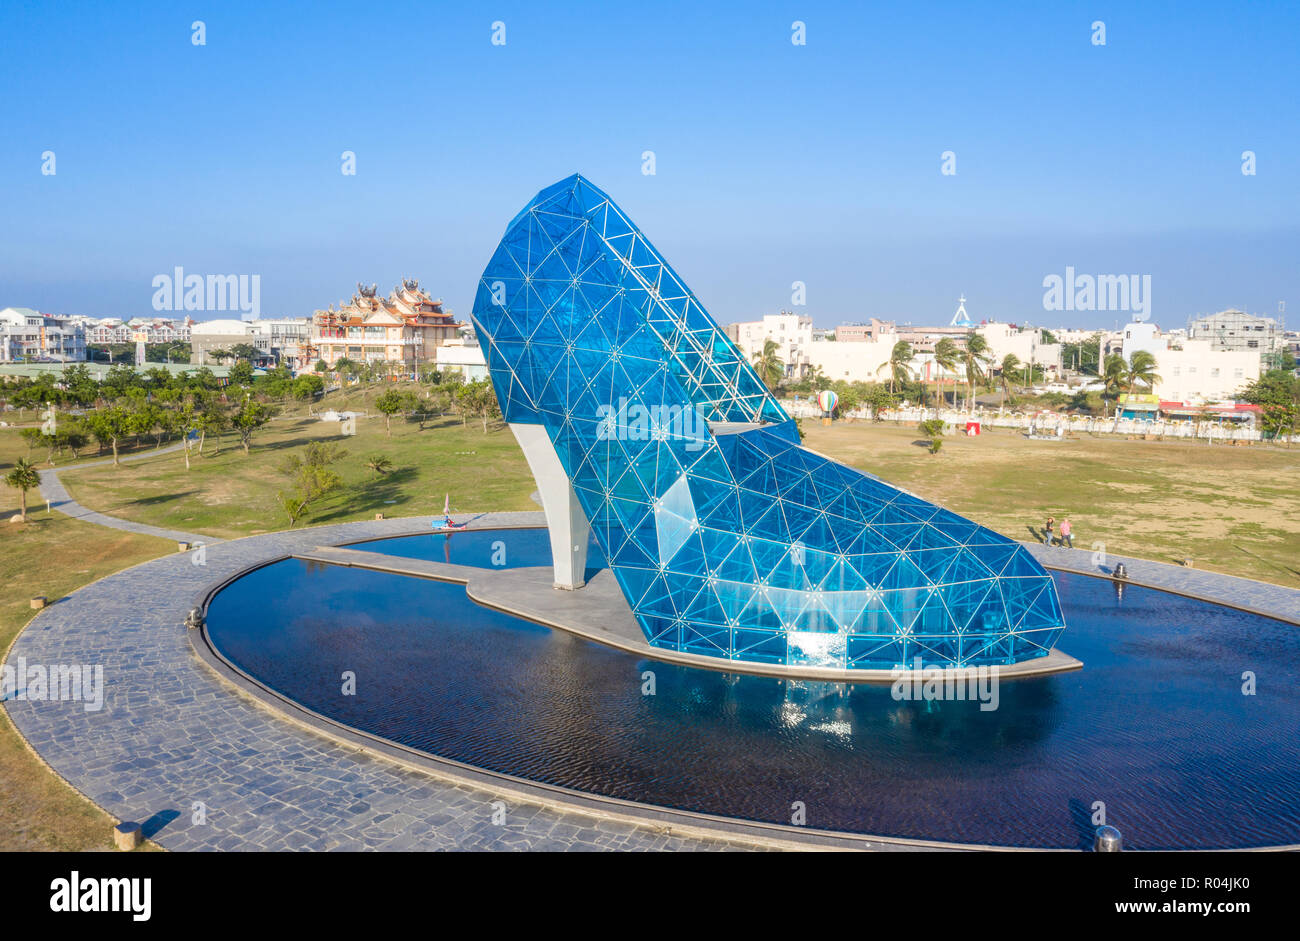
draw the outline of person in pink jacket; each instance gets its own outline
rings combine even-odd
[[[1059,532],[1060,532],[1059,545],[1073,548],[1071,520],[1067,517],[1062,520]]]

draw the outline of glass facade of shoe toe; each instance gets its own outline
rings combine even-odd
[[[621,588],[652,646],[732,660],[859,669],[1012,663],[1048,654],[1064,627],[1053,580],[1021,545],[871,476],[803,449],[793,422],[741,354],[662,257],[606,194],[578,175],[544,189],[512,221],[478,284],[473,316],[506,421],[543,425]]]

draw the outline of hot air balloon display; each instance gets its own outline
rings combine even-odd
[[[822,410],[828,414],[833,413],[838,403],[838,394],[831,390],[823,390],[817,394],[817,401]]]

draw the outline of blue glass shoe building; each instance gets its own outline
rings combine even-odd
[[[563,515],[547,500],[548,525],[569,525],[584,538],[589,524],[650,646],[737,661],[874,670],[911,667],[1004,665],[1047,655],[1065,626],[1054,584],[1047,572],[1017,543],[858,470],[801,448],[795,425],[743,356],[646,238],[607,195],[577,174],[542,190],[510,223],[479,284],[472,313],[504,417],[514,429],[542,442],[573,503]],[[546,497],[538,461],[529,457]]]

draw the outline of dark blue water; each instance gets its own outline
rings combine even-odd
[[[1083,576],[1056,575],[1069,626],[1061,648],[1085,662],[1082,672],[1001,683],[999,709],[982,712],[976,702],[900,702],[887,687],[790,681],[692,669],[642,659],[473,605],[460,586],[290,559],[255,571],[222,591],[209,607],[208,630],[220,652],[267,685],[334,719],[417,749],[508,774],[619,798],[743,818],[789,823],[793,801],[804,802],[808,826],[903,837],[1023,846],[1080,847],[1090,844],[1094,801],[1134,848],[1212,848],[1300,843],[1300,630],[1287,624],[1132,586],[1118,603],[1111,583]],[[509,565],[549,563],[544,532],[523,530],[432,536],[355,546],[437,559],[446,547],[458,563],[489,565],[492,542],[504,541]],[[357,695],[341,695],[342,672],[356,673]],[[1242,673],[1258,676],[1257,696],[1242,695]],[[655,672],[656,696],[641,695],[645,670]]]

